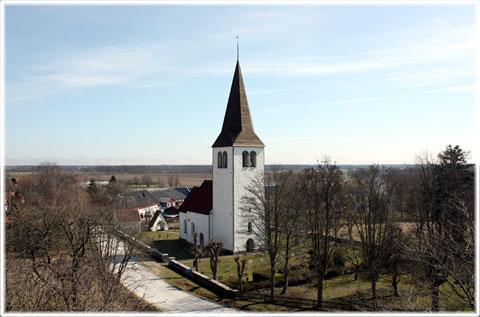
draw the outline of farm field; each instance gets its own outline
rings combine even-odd
[[[135,179],[139,181],[137,185],[130,185],[131,188],[145,188],[147,187],[143,181],[146,177],[150,177],[151,183],[147,188],[169,187],[169,178],[178,178],[178,187],[187,187],[200,186],[204,180],[212,180],[212,173],[167,173],[169,172],[161,173],[110,173],[90,172],[86,173],[72,172],[65,172],[67,173],[71,173],[77,178],[79,182],[87,182],[93,179],[96,181],[109,181],[113,174],[118,181],[126,184],[133,183]],[[21,179],[21,178],[31,174],[31,172],[8,172],[8,178],[15,177]]]
[[[187,187],[200,186],[205,179],[212,180],[212,173],[130,173],[119,173],[115,174],[101,173],[80,173],[76,174],[81,182],[87,182],[93,178],[97,181],[109,181],[113,174],[118,181],[126,183],[131,182],[136,178],[140,181],[140,184],[142,184],[142,179],[146,176],[150,177],[154,184],[149,187],[155,188],[159,186],[155,184],[164,183],[164,187],[168,187],[168,181],[169,177],[178,177],[179,187]],[[145,185],[138,187],[146,187]]]

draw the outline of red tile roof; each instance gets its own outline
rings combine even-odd
[[[205,180],[200,187],[194,187],[178,210],[180,212],[194,212],[204,214],[209,214],[212,208],[212,200],[213,196],[212,185],[212,180]]]

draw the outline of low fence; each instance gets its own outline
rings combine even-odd
[[[238,290],[229,287],[205,275],[198,272],[194,271],[189,267],[173,259],[169,259],[168,266],[178,273],[186,277],[194,282],[219,296],[226,298],[235,298],[238,294]]]
[[[259,301],[287,306],[296,307],[307,307],[325,309],[329,309],[347,311],[370,311],[373,309],[369,306],[361,306],[351,303],[340,302],[332,301],[323,301],[321,307],[318,306],[318,301],[314,299],[298,298],[294,297],[282,296],[277,295],[272,298],[271,296],[266,294],[250,293],[245,293],[238,296],[239,299],[250,300],[255,300]]]

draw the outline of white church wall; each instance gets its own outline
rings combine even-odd
[[[186,216],[187,220],[188,242],[193,243],[194,241],[192,227],[192,222],[195,227],[195,232],[197,232],[198,243],[200,243],[200,234],[203,234],[204,238],[204,245],[208,245],[210,239],[209,234],[209,217],[208,215],[192,212],[187,211]]]
[[[187,217],[186,213],[182,212],[179,212],[180,233],[180,239],[186,241],[188,238],[188,233],[185,232],[185,226],[188,230],[188,225],[186,226],[184,221],[186,221]]]
[[[213,174],[213,191],[212,226],[211,230],[212,238],[220,241],[224,243],[224,249],[233,250],[233,184],[233,170],[232,166],[233,158],[233,147],[219,147],[212,150]],[[218,168],[218,163],[217,158],[220,151],[227,151],[227,168]]]
[[[252,182],[256,178],[264,176],[264,148],[256,147],[234,147],[234,167],[235,171],[234,176],[234,215],[235,223],[234,221],[235,230],[234,228],[235,235],[234,252],[245,251],[246,249],[246,243],[249,238],[254,240],[255,249],[259,244],[257,236],[253,233],[247,233],[248,226],[248,222],[242,211],[242,197],[248,195],[248,191],[246,189]],[[247,151],[250,152],[255,150],[257,158],[257,167],[243,167],[243,151]]]

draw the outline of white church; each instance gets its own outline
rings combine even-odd
[[[213,181],[205,180],[200,187],[195,187],[179,209],[180,233],[180,239],[192,243],[196,232],[199,245],[208,245],[211,240],[223,241],[224,249],[233,253],[246,251],[250,252],[258,248],[259,243],[252,224],[242,216],[242,197],[248,194],[246,189],[255,178],[264,177],[264,145],[260,138],[255,134],[238,58],[221,132],[212,147],[212,155]]]

